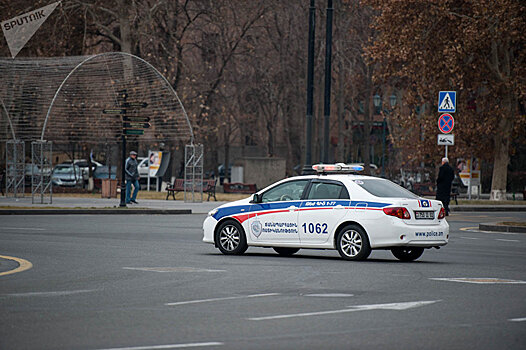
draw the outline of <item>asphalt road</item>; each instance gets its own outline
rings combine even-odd
[[[2,216],[0,226],[0,255],[24,259],[33,265],[31,269],[7,275],[1,273],[18,266],[11,260],[0,259],[0,349],[169,349],[173,348],[240,349],[526,349],[526,234],[510,234],[477,232],[478,222],[519,219],[526,220],[526,213],[455,213],[449,217],[451,228],[449,245],[439,250],[428,250],[414,263],[400,263],[388,251],[374,251],[366,262],[348,262],[340,259],[336,251],[303,250],[293,257],[279,257],[270,249],[250,248],[244,256],[224,256],[211,245],[201,243],[203,215],[157,216]],[[451,278],[475,278],[471,282],[447,280]]]

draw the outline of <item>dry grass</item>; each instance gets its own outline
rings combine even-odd
[[[517,226],[526,227],[526,222],[501,222],[498,224],[502,225],[511,226]]]
[[[166,192],[144,191],[139,191],[137,199],[139,200],[144,199],[148,199],[165,200],[167,194]],[[93,194],[89,193],[54,193],[52,197],[65,197],[88,198],[101,198],[101,193],[95,193]],[[233,201],[246,198],[250,196],[249,194],[243,194],[221,193],[216,193],[216,197],[218,201]],[[184,200],[184,193],[177,193],[175,196],[176,200]],[[208,194],[203,194],[203,200],[206,201],[208,197]],[[120,193],[118,193],[118,198],[120,198]],[[171,195],[169,200],[173,200]],[[210,200],[213,201],[213,198]]]

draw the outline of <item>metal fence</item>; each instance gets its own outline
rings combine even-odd
[[[203,202],[203,160],[204,148],[202,144],[195,145],[191,144],[185,146],[185,172],[184,195],[185,202]]]
[[[24,175],[25,177],[25,143],[21,140],[8,140],[6,143],[6,197],[10,197],[19,198],[24,196],[25,188]]]
[[[44,141],[33,141],[31,145],[32,160],[31,167],[31,183],[32,203],[48,204],[52,204],[52,142]]]

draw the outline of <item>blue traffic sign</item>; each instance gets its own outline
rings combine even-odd
[[[456,110],[456,91],[440,91],[439,93],[438,104],[438,112],[445,112],[454,113]]]
[[[454,119],[452,115],[446,113],[441,115],[438,120],[438,125],[439,129],[442,133],[447,134],[451,132],[453,130],[454,126]]]

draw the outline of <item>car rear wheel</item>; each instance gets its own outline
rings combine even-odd
[[[391,249],[392,254],[399,260],[408,262],[409,261],[413,261],[417,259],[423,254],[424,250],[424,248],[416,247],[397,247]]]
[[[216,232],[215,238],[215,242],[218,248],[223,254],[230,255],[238,255],[242,254],[246,251],[248,247],[243,229],[238,222],[229,220],[222,223],[218,228]]]
[[[367,235],[363,229],[356,225],[348,225],[339,231],[336,242],[337,249],[342,258],[346,260],[364,260],[370,255],[371,249]]]
[[[290,256],[294,254],[300,250],[299,248],[295,248],[279,247],[273,247],[273,248],[279,255],[286,256]]]

